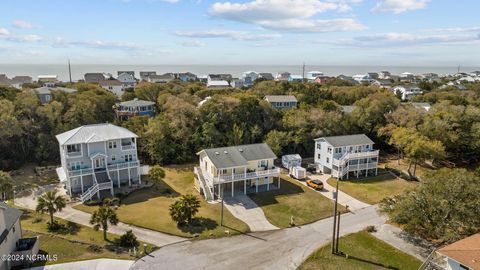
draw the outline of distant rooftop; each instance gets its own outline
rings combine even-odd
[[[291,95],[268,95],[263,98],[269,102],[297,102],[297,100],[295,96]]]
[[[119,105],[127,107],[131,107],[146,106],[154,105],[156,103],[154,102],[143,100],[134,99],[129,101],[120,102]]]

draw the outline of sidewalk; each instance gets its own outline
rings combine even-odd
[[[88,260],[75,262],[56,264],[30,268],[28,269],[33,270],[62,270],[66,269],[85,270],[109,270],[113,269],[118,270],[128,270],[135,261],[127,260],[103,259],[96,259],[94,260]]]
[[[338,203],[343,206],[348,206],[349,210],[354,212],[359,210],[370,206],[370,204],[365,203],[356,199],[349,195],[339,190],[338,199]],[[331,175],[322,174],[324,175],[317,175],[309,174],[308,177],[314,179],[322,181],[325,189],[316,192],[318,192],[329,199],[334,200],[333,195],[334,190],[335,192],[335,187],[330,186],[327,182]],[[305,181],[300,183],[306,185]]]
[[[119,222],[117,225],[109,226],[109,233],[120,235],[124,234],[127,230],[132,230],[139,240],[153,244],[159,247],[187,240],[188,239],[176,236],[131,225]],[[89,227],[94,227],[89,223],[91,215],[85,212],[77,210],[71,207],[71,203],[67,205],[61,212],[57,212],[54,216]],[[21,207],[34,210],[37,204],[36,200],[39,194],[36,197],[33,191],[32,194],[28,196],[20,197],[15,198],[15,204]],[[55,185],[49,188],[52,189],[57,187]],[[60,193],[65,189],[58,189]],[[46,191],[46,189],[42,189],[42,193]]]
[[[226,197],[224,200],[226,208],[237,218],[247,224],[252,232],[259,231],[266,231],[280,229],[273,225],[267,220],[263,211],[259,206],[246,195],[238,193],[233,197]]]

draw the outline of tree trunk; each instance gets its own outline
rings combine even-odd
[[[104,240],[107,240],[107,231],[108,229],[105,225],[103,228],[103,234]]]
[[[54,219],[53,212],[48,213],[50,214],[51,224],[52,226],[54,223]]]
[[[410,159],[409,164],[407,171],[410,176],[411,176],[411,171],[410,173],[412,163],[412,159],[411,161]]]
[[[416,174],[417,162],[414,163],[414,168],[413,175],[416,176]]]

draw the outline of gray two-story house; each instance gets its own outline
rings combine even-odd
[[[113,195],[116,188],[123,186],[137,184],[141,184],[140,169],[140,163],[138,159],[136,141],[138,136],[134,133],[124,128],[107,123],[100,124],[86,125],[57,135],[56,137],[59,143],[61,162],[61,167],[57,168],[57,173],[61,182],[64,183],[67,190],[70,195],[79,194],[82,202],[89,200],[95,195],[100,199],[102,190],[108,191]]]
[[[367,176],[370,174],[377,174],[379,150],[374,150],[373,148],[374,142],[364,134],[357,134],[355,135],[335,136],[319,138],[315,139],[315,152],[314,161],[317,166],[317,170],[325,174],[329,174],[339,179],[348,179],[351,174],[357,177],[362,176]]]

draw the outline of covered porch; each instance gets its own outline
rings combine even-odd
[[[217,183],[213,185],[213,189],[214,199],[220,199],[222,196],[227,197],[233,197],[237,194],[242,194],[244,195],[254,193],[262,192],[279,189],[281,180],[280,177],[263,177],[265,178],[260,178],[241,180],[233,181],[229,182]]]

